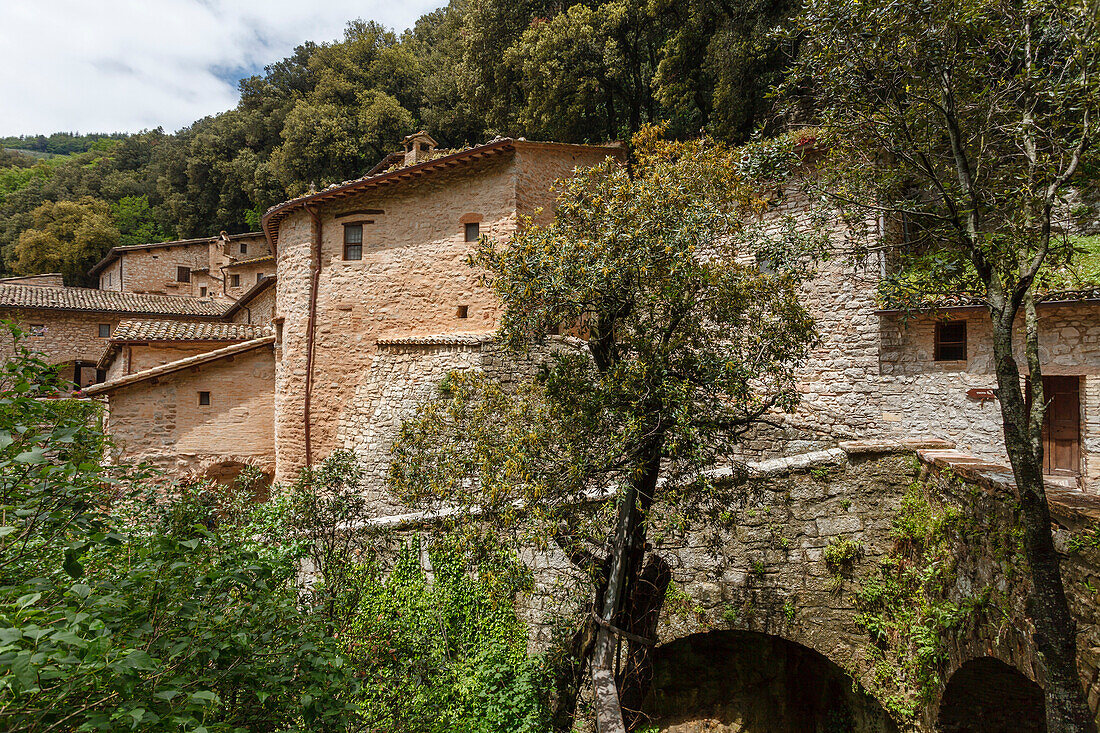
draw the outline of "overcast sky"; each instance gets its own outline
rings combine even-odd
[[[295,46],[307,40],[322,42],[339,38],[346,23],[354,18],[373,19],[399,31],[412,25],[421,14],[446,3],[440,0],[147,0],[0,0],[0,136],[64,131],[93,132],[135,131],[163,126],[169,133],[199,118],[234,107],[237,100],[237,79],[261,71],[263,66],[289,55]]]

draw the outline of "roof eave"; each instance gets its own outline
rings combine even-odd
[[[407,179],[415,178],[436,168],[447,168],[516,149],[515,142],[512,138],[505,138],[483,145],[461,151],[445,156],[373,176],[368,176],[279,204],[266,211],[261,222],[261,228],[267,236],[273,252],[277,251],[277,228],[273,227],[286,215],[295,210],[306,207],[310,204],[335,198],[341,198],[357,192]]]
[[[230,319],[245,307],[261,293],[268,288],[274,286],[277,279],[276,275],[265,277],[240,296],[219,318],[225,320]]]
[[[199,355],[189,357],[121,377],[117,379],[88,387],[82,391],[88,397],[106,394],[112,391],[148,380],[167,375],[183,370],[199,366],[265,346],[274,344],[274,335],[239,343]]]

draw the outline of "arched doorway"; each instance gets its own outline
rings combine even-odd
[[[644,709],[657,730],[669,733],[895,733],[897,729],[876,701],[854,690],[850,676],[819,653],[795,643],[758,632],[720,631],[694,635],[659,647],[654,652],[654,681]]]
[[[967,662],[952,675],[945,689],[941,702],[937,729],[943,733],[1046,733],[1045,709],[1042,689],[1016,669],[993,657],[983,657]]]

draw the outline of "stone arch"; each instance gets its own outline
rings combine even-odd
[[[713,631],[690,635],[660,646],[654,652],[654,682],[642,709],[659,730],[672,733],[816,733],[827,730],[842,733],[896,733],[897,728],[875,700],[853,689],[852,680],[842,669],[815,650],[779,637],[752,631]]]
[[[941,733],[1046,733],[1044,697],[1041,687],[1015,668],[994,657],[980,657],[968,661],[952,674],[942,694],[936,728]]]
[[[256,465],[249,461],[227,458],[208,462],[201,470],[199,474],[202,478],[214,481],[226,486],[232,486],[245,468]],[[254,466],[260,470],[261,478],[257,484],[252,488],[254,501],[264,501],[269,497],[273,474],[270,468]]]

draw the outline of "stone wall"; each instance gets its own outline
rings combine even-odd
[[[129,292],[198,297],[200,283],[193,276],[191,282],[183,283],[177,282],[177,267],[183,266],[192,269],[209,268],[211,244],[207,241],[163,247],[153,247],[146,250],[129,250],[119,253],[117,261],[106,268],[100,275],[100,289]],[[201,284],[211,286],[204,280]]]
[[[113,456],[115,460],[131,463],[146,462],[173,475],[208,474],[225,475],[227,466],[254,465],[270,475],[274,471],[273,396],[274,367],[271,347],[266,345],[238,355],[172,373],[160,379],[149,379],[115,389],[110,393],[107,427],[114,443]],[[199,405],[199,391],[210,392],[210,405]]]
[[[202,297],[202,288],[206,289],[205,297],[220,299],[235,299],[255,282],[255,268],[243,265],[240,292],[229,292],[223,268],[239,261],[259,258],[272,254],[264,235],[228,238],[215,237],[199,240],[186,240],[167,246],[151,246],[145,249],[125,249],[116,253],[116,259],[99,273],[99,288],[105,290]],[[181,265],[191,269],[190,282],[182,283],[177,281],[177,269]],[[268,261],[257,265],[268,274],[274,273],[274,262]]]
[[[233,321],[237,323],[246,323],[266,325],[274,322],[276,307],[276,288],[268,287],[265,291],[256,296],[246,305],[233,315]]]
[[[783,418],[787,428],[777,431],[766,427],[745,444],[741,456],[753,460],[824,447],[839,441],[863,438],[920,436],[946,439],[973,453],[995,460],[1005,460],[1000,410],[996,401],[968,398],[968,390],[995,388],[989,318],[985,308],[972,308],[906,316],[878,310],[877,285],[885,264],[876,253],[853,258],[849,229],[834,219],[824,223],[830,229],[833,251],[802,290],[803,301],[815,319],[821,340],[797,379],[802,401],[794,413]],[[1042,305],[1040,349],[1044,375],[1081,376],[1083,473],[1085,490],[1100,491],[1100,310],[1093,303]],[[777,234],[790,218],[803,228],[817,225],[809,219],[809,200],[798,185],[776,197],[758,224],[766,233]],[[934,324],[940,318],[965,319],[968,324],[968,359],[960,362],[937,362],[934,358]],[[1018,363],[1024,364],[1022,329],[1017,340]],[[867,222],[869,232],[878,230],[878,222]],[[751,252],[741,259],[751,261]]]
[[[483,335],[495,331],[500,311],[495,297],[466,261],[475,244],[465,241],[465,222],[479,221],[481,235],[505,242],[515,230],[518,215],[552,212],[551,182],[571,173],[574,167],[601,160],[607,151],[534,145],[516,147],[522,154],[500,156],[321,206],[321,273],[318,293],[314,376],[310,423],[315,461],[340,446],[339,427],[350,419],[349,406],[369,374],[378,339],[444,334]],[[277,371],[276,437],[280,480],[294,474],[304,461],[303,419],[311,261],[311,221],[306,211],[297,211],[280,223],[276,316],[284,319]],[[343,261],[343,224],[363,223],[363,260]],[[382,210],[383,214],[357,212]]]
[[[154,342],[138,344],[121,344],[119,353],[108,368],[105,382],[154,367],[191,356],[209,352],[229,344],[225,342],[205,341],[203,342]]]
[[[996,400],[977,400],[966,395],[970,389],[996,387],[989,317],[984,309],[965,310],[915,316],[905,319],[893,313],[880,316],[881,350],[881,411],[884,433],[899,435],[927,435],[946,438],[971,453],[999,461],[1005,457],[1000,411]],[[1089,304],[1040,307],[1040,355],[1045,375],[1081,376],[1082,448],[1086,488],[1100,477],[1100,310]],[[938,362],[934,361],[934,335],[937,318],[967,321],[968,358],[964,361]],[[1024,364],[1023,333],[1017,335],[1017,362]]]
[[[257,284],[259,278],[274,275],[276,267],[274,259],[266,259],[259,261],[251,261],[232,265],[222,270],[219,276],[225,278],[225,295],[235,301],[250,289]],[[237,286],[233,284],[234,275],[239,278]]]
[[[760,733],[802,729],[777,712],[783,701],[807,696],[781,671],[795,662],[815,671],[818,686],[833,685],[837,668],[878,701],[829,694],[803,701],[819,719],[832,701],[845,700],[856,732],[892,729],[879,710],[888,710],[902,731],[935,731],[948,691],[963,686],[975,660],[993,660],[1021,680],[1014,688],[1006,674],[1004,706],[1027,695],[1029,680],[1042,686],[1045,672],[1033,642],[1027,601],[1029,584],[1018,541],[1019,512],[1008,470],[933,443],[880,442],[846,443],[839,448],[751,464],[748,480],[723,479],[707,510],[689,517],[655,510],[648,538],[671,567],[672,578],[656,634],[657,679],[646,707],[660,729],[678,733],[705,731]],[[860,615],[877,613],[862,600],[864,590],[896,567],[900,539],[895,522],[918,519],[914,496],[953,520],[944,524],[944,585],[904,601],[916,607],[925,602],[959,618],[933,629],[940,651],[925,688],[917,688],[883,649],[907,648],[896,637],[877,638]],[[1100,712],[1100,552],[1095,538],[1100,526],[1100,500],[1052,486],[1048,488],[1067,592],[1076,621],[1082,678],[1093,713]],[[528,551],[523,556],[536,575],[536,589],[521,600],[521,614],[530,625],[532,650],[549,649],[580,616],[591,593],[589,582],[556,550]],[[376,525],[394,530],[430,532],[431,517],[408,515],[375,520]],[[845,544],[858,549],[841,569],[826,563],[828,548]],[[949,721],[959,717],[953,708],[944,714]]]
[[[364,491],[376,516],[399,514],[410,511],[389,494],[386,484],[391,448],[403,421],[414,416],[418,407],[436,394],[440,382],[447,373],[457,370],[476,369],[506,384],[526,376],[532,376],[539,361],[545,358],[544,350],[522,358],[511,355],[495,347],[488,336],[463,337],[410,338],[380,343],[367,373],[341,416],[337,436],[340,446],[358,456],[365,470]]]
[[[77,361],[96,363],[105,350],[108,339],[99,335],[99,325],[107,325],[112,332],[125,315],[115,314],[49,310],[1,309],[0,319],[13,321],[27,334],[23,341],[23,346],[42,355],[45,360],[52,364],[62,364]],[[14,344],[9,335],[4,334],[0,341],[0,358],[8,359],[14,353]]]

